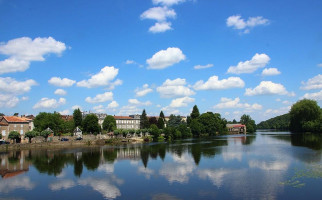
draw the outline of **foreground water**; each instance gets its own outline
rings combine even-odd
[[[179,141],[171,144],[163,143],[144,144],[115,147],[89,148],[66,150],[25,150],[0,154],[1,172],[0,187],[0,198],[17,199],[322,199],[322,137],[315,135],[292,135],[286,132],[257,132],[256,135],[229,136],[198,140],[194,139]]]

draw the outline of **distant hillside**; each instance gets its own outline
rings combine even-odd
[[[290,116],[287,112],[287,114],[282,115],[269,119],[265,121],[260,122],[257,126],[257,129],[279,129],[288,130],[289,128],[290,120]]]

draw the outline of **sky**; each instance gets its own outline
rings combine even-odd
[[[318,0],[242,0],[94,0],[54,0],[0,0],[0,112],[10,116],[15,113],[36,115],[40,112],[59,112],[63,114],[72,114],[74,109],[79,108],[83,111],[106,113],[112,115],[120,115],[141,114],[144,108],[150,116],[158,116],[161,110],[166,114],[189,115],[193,106],[197,105],[201,113],[209,111],[219,113],[228,120],[239,120],[241,115],[248,114],[257,122],[289,112],[292,104],[303,98],[315,99],[322,107],[322,1]]]

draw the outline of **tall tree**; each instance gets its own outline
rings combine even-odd
[[[246,125],[246,128],[247,132],[252,133],[254,133],[255,132],[257,127],[256,126],[255,122],[249,115],[243,114],[245,115],[242,115],[240,119],[240,123]]]
[[[180,124],[184,123],[182,120],[181,116],[179,115],[176,116],[176,115],[171,114],[169,118],[169,121],[167,122],[167,126],[172,127],[178,127]]]
[[[158,121],[157,125],[159,129],[163,129],[165,126],[165,117],[163,111],[161,111],[159,115]]]
[[[109,132],[114,131],[116,128],[116,121],[113,116],[109,115],[107,115],[104,120],[103,123],[103,130],[105,130]]]
[[[198,108],[197,105],[194,105],[193,109],[190,115],[191,119],[191,120],[196,119],[200,116],[200,113]]]
[[[79,108],[78,108],[74,110],[73,115],[74,125],[76,129],[77,126],[81,126],[82,124],[82,114]]]
[[[303,99],[294,104],[291,108],[290,113],[290,130],[295,132],[310,131],[315,132],[314,129],[316,129],[316,125],[318,128],[322,122],[319,120],[322,119],[321,114],[321,109],[318,105],[316,101],[307,99]],[[314,130],[309,130],[312,129]]]
[[[63,119],[62,119],[60,114],[56,112],[52,113],[50,113],[42,112],[38,114],[34,120],[34,123],[36,130],[40,132],[48,128],[48,127],[53,131],[56,136],[58,134],[63,131],[62,130]]]
[[[145,109],[144,109],[141,116],[140,117],[140,127],[141,129],[145,129],[150,127],[149,121],[147,117],[147,115]]]
[[[98,117],[94,114],[91,114],[87,115],[83,121],[83,127],[82,125],[84,132],[94,134],[96,135],[97,134],[100,132],[100,127],[98,123]]]

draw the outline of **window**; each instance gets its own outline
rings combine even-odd
[[[20,135],[23,135],[23,130],[20,130]]]
[[[23,128],[23,124],[21,124],[21,128]]]
[[[4,130],[2,130],[2,136],[6,136],[6,131]]]

